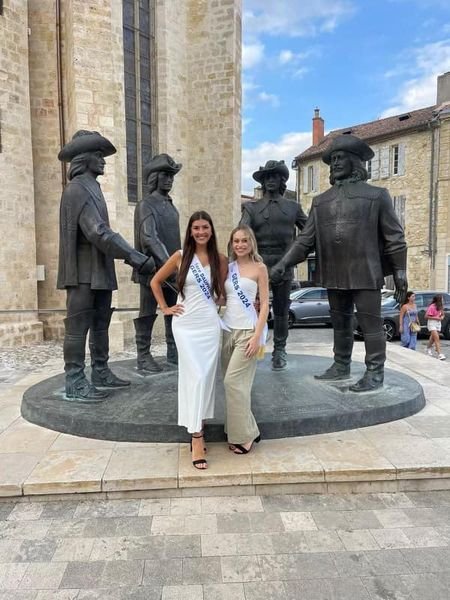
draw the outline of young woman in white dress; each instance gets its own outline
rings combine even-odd
[[[246,454],[252,449],[254,442],[259,442],[260,438],[259,430],[251,409],[251,392],[256,370],[257,355],[265,342],[264,338],[267,331],[267,320],[269,309],[269,289],[267,269],[257,251],[257,244],[253,231],[247,226],[242,225],[232,230],[228,247],[231,260],[225,285],[226,299],[226,308],[222,319],[230,331],[224,330],[222,352],[222,364],[226,401],[226,412],[225,429],[231,449],[235,454]],[[259,297],[259,316],[255,310],[254,302]]]
[[[191,436],[192,463],[198,470],[207,468],[203,435],[203,420],[214,417],[215,383],[220,353],[221,323],[215,301],[223,295],[223,287],[227,272],[228,262],[226,257],[218,252],[215,231],[211,217],[204,211],[197,211],[190,217],[184,241],[183,250],[175,252],[151,280],[151,288],[164,315],[173,316],[172,328],[179,355],[178,374],[178,424],[186,427]],[[179,294],[175,305],[170,307],[166,305],[162,290],[162,283],[176,271]]]

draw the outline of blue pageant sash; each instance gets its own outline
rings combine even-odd
[[[213,298],[208,280],[206,274],[202,265],[197,256],[194,256],[189,268],[194,277],[196,282],[202,293],[206,301],[213,306],[215,310],[217,310],[217,306]],[[229,328],[217,314],[221,328],[230,332]]]
[[[229,264],[229,269],[230,279],[234,290],[248,314],[255,328],[258,320],[258,315],[253,303],[248,298],[242,289],[240,283],[240,276],[238,266],[235,260]],[[268,333],[268,327],[266,322],[260,338],[260,344],[263,348],[266,345]]]

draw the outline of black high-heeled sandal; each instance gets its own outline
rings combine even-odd
[[[246,454],[247,454],[252,450],[255,443],[259,443],[261,441],[261,437],[259,434],[258,437],[253,440],[249,449],[245,448],[246,447],[240,444],[233,444],[234,448],[233,453],[237,455]],[[237,453],[236,450],[240,450]]]
[[[207,468],[208,464],[206,459],[203,458],[201,459],[192,460],[192,462],[193,466],[199,470],[204,470]],[[190,448],[191,454],[192,452],[193,445],[192,442],[192,438],[196,439],[200,439],[204,437],[203,433],[199,434],[201,435],[191,435]],[[201,465],[206,465],[203,467],[199,465]],[[206,450],[204,447],[204,451]]]

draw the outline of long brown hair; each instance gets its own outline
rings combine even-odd
[[[431,304],[435,304],[437,310],[442,311],[443,309],[443,298],[441,294],[439,294],[434,296]]]
[[[210,225],[212,234],[207,244],[207,250],[210,268],[211,278],[211,292],[219,298],[223,294],[223,287],[220,274],[220,258],[217,245],[217,240],[214,226],[210,215],[205,211],[200,210],[193,213],[190,218],[187,226],[184,240],[181,264],[179,270],[177,280],[178,288],[183,299],[184,299],[184,286],[189,268],[195,253],[196,244],[192,235],[191,230],[194,221],[203,220],[207,221]]]

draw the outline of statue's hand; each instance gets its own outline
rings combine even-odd
[[[270,282],[274,285],[278,285],[282,282],[284,273],[285,273],[285,266],[281,263],[283,262],[278,262],[275,266],[270,269]]]
[[[139,274],[144,275],[151,275],[156,271],[155,262],[153,258],[154,257],[149,257],[139,268],[138,270]]]
[[[397,302],[402,304],[406,298],[406,294],[408,290],[408,284],[406,270],[396,270],[393,274],[395,288],[395,292],[394,296]]]

